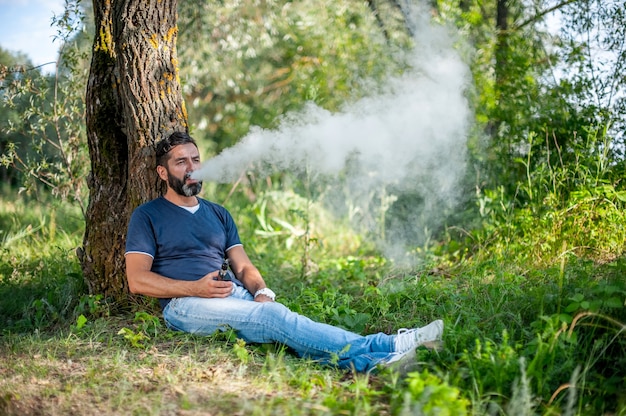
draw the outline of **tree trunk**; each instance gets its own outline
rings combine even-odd
[[[507,82],[507,74],[509,69],[508,60],[510,58],[509,51],[509,11],[509,0],[496,0],[496,15],[495,19],[496,41],[494,53],[495,57],[495,63],[494,70],[495,74],[494,85],[494,92],[496,101],[499,102],[506,99],[504,91],[506,90]],[[497,136],[502,121],[498,112],[495,112],[492,117],[487,126],[486,131],[492,138]],[[510,148],[511,144],[510,139],[504,147]]]
[[[508,0],[497,0],[496,29],[496,35],[497,37],[495,55],[496,59],[495,67],[496,81],[496,87],[506,83],[506,76],[508,63],[507,60],[509,56],[508,37],[509,39],[509,26],[508,22],[509,18],[509,7]]]
[[[128,295],[124,266],[125,235],[130,214],[136,206],[157,196],[159,181],[155,171],[154,144],[174,131],[187,131],[187,118],[178,77],[178,65],[176,56],[177,20],[176,10],[177,0],[163,0],[156,2],[133,0],[118,1],[94,0],[94,11],[96,26],[93,53],[86,95],[86,124],[91,163],[91,172],[89,180],[90,197],[86,217],[86,228],[81,255],[82,269],[91,293],[99,293],[120,300]]]

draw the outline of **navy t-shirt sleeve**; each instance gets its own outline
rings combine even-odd
[[[142,253],[147,254],[154,258],[156,253],[156,240],[150,218],[142,208],[138,208],[132,213],[127,232],[126,247],[126,254],[131,253]]]
[[[226,238],[225,251],[227,251],[231,248],[238,245],[242,245],[235,222],[231,215],[224,207],[218,206],[223,213],[223,221],[225,229],[226,234]]]

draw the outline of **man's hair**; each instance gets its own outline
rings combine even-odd
[[[164,139],[157,143],[156,148],[156,162],[157,166],[165,166],[169,158],[169,153],[171,149],[178,145],[190,143],[197,147],[195,140],[185,132],[174,132],[168,137]]]

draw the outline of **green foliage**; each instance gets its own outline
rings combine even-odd
[[[250,355],[248,350],[246,348],[246,342],[241,339],[237,339],[233,346],[233,351],[235,354],[238,360],[244,365],[248,363],[250,359]]]
[[[402,30],[394,32],[394,42],[387,44],[366,4],[361,2],[319,0],[304,2],[263,1],[241,2],[228,0],[221,2],[179,2],[179,59],[181,63],[181,76],[194,136],[203,140],[203,147],[213,153],[230,146],[246,134],[252,125],[267,128],[275,127],[282,115],[301,108],[308,101],[313,101],[324,108],[336,110],[348,99],[361,95],[375,83],[367,80],[379,79],[395,67],[392,52],[403,44]]]
[[[158,336],[160,330],[163,326],[159,318],[143,311],[135,312],[134,325],[134,329],[126,327],[121,328],[117,333],[117,335],[122,335],[125,340],[134,348],[145,349],[150,346],[144,342],[151,340],[154,337]]]
[[[265,258],[266,264],[262,265],[264,273],[277,273],[279,269],[292,273],[295,269],[301,278],[307,279],[319,271],[319,264],[325,262],[330,253],[349,254],[357,251],[366,252],[372,248],[363,238],[350,228],[345,219],[336,217],[326,209],[321,202],[303,196],[281,184],[276,184],[271,187],[256,187],[258,194],[254,203],[250,202],[245,192],[235,193],[226,206],[230,209],[238,210],[241,214],[238,224],[243,241],[255,241],[254,245],[247,246],[247,251],[253,255]],[[210,199],[219,200],[219,191],[207,190]]]
[[[19,331],[36,328],[43,328],[63,322],[73,316],[75,306],[85,288],[80,268],[73,251],[79,242],[83,232],[82,216],[76,207],[60,204],[56,200],[38,201],[25,195],[19,196],[6,187],[7,198],[0,201],[0,296],[3,300],[0,305],[2,331]]]
[[[531,163],[531,153],[523,160],[516,160],[526,171],[526,180],[518,182],[516,195],[509,195],[503,187],[480,190],[476,199],[478,210],[483,220],[481,229],[475,236],[475,242],[484,247],[489,246],[491,255],[495,253],[499,256],[524,256],[518,260],[547,265],[559,264],[575,256],[588,256],[604,262],[620,256],[623,252],[626,235],[623,228],[626,193],[621,186],[620,167],[614,163],[605,149],[609,146],[603,129],[588,129],[587,133],[578,140],[579,145],[570,157],[575,163],[551,164],[549,153],[543,153],[540,158],[534,157],[536,164]],[[531,149],[537,136],[531,135],[529,141]]]
[[[566,81],[569,88],[582,98],[586,108],[592,111],[591,115],[598,124],[611,126],[610,133],[616,139],[610,151],[623,157],[625,117],[624,92],[626,88],[626,81],[622,75],[626,62],[623,40],[626,35],[625,14],[626,4],[625,0],[587,0],[578,5],[567,5],[562,15],[563,30],[561,55],[570,75]]]
[[[88,321],[86,317],[82,314],[80,314],[77,318],[75,327],[73,327],[74,330],[79,331],[83,328]]]
[[[99,294],[95,295],[86,295],[81,297],[77,306],[75,310],[76,313],[80,313],[83,317],[85,313],[86,315],[92,317],[103,317],[108,316],[109,312],[109,308],[104,299],[103,295]]]
[[[492,395],[503,396],[510,394],[511,401],[504,408],[515,407],[515,414],[534,413],[538,402],[551,411],[573,414],[587,414],[585,407],[590,406],[600,412],[623,407],[623,396],[616,385],[625,382],[619,369],[623,368],[624,334],[624,281],[616,276],[613,269],[621,267],[625,237],[623,233],[624,192],[620,186],[619,167],[612,161],[604,129],[587,129],[585,134],[577,138],[575,150],[567,156],[571,162],[552,163],[549,151],[517,160],[526,172],[526,179],[518,183],[518,193],[512,197],[501,187],[496,190],[484,189],[477,197],[477,207],[484,221],[480,231],[475,234],[473,259],[485,265],[493,262],[527,270],[541,268],[544,275],[540,277],[534,272],[525,272],[524,291],[532,291],[526,298],[528,304],[515,307],[522,332],[506,333],[500,338],[484,341],[476,340],[476,346],[464,353],[461,366],[471,368],[474,405],[486,410],[495,406]],[[526,278],[544,282],[544,288],[529,289]],[[512,310],[503,299],[513,293],[507,289],[497,310]],[[531,134],[529,148],[537,150],[532,141],[536,138]],[[502,391],[504,387],[516,386],[512,392]],[[599,403],[617,403],[614,407]]]
[[[130,344],[132,347],[136,348],[145,349],[145,345],[142,342],[148,338],[146,334],[140,331],[134,331],[131,329],[125,327],[118,331],[118,335],[122,335]]]
[[[517,375],[517,363],[518,357],[516,349],[509,345],[509,338],[506,331],[498,342],[487,340],[483,342],[476,338],[474,348],[464,351],[461,359],[467,364],[472,381],[476,382],[475,391],[479,396],[486,393],[500,395],[507,395],[511,385]]]
[[[604,153],[612,164],[621,164],[623,158],[624,80],[621,75],[626,57],[623,52],[624,0],[567,2],[544,0],[534,2],[531,8],[522,0],[485,3],[480,1],[454,1],[442,0],[437,2],[438,18],[455,24],[473,47],[467,54],[475,81],[471,97],[475,107],[477,125],[469,144],[478,174],[478,183],[484,183],[491,188],[502,186],[507,197],[513,198],[518,192],[518,184],[528,175],[523,165],[513,162],[520,159],[527,160],[531,172],[540,172],[546,166],[571,166],[574,172],[580,156]],[[588,141],[588,126],[607,126],[607,131],[594,143]],[[526,138],[535,134],[538,139],[529,144]]]
[[[451,386],[426,370],[422,372],[417,372],[409,373],[406,381],[408,385],[406,390],[402,412],[404,414],[410,414],[452,416],[460,416],[468,414],[469,401],[461,396],[459,389]]]
[[[58,38],[62,44],[55,75],[44,74],[37,68],[29,68],[30,64],[17,66],[4,52],[0,56],[0,95],[3,111],[9,113],[0,122],[0,163],[3,167],[2,175],[13,184],[18,184],[27,192],[37,192],[42,184],[49,188],[53,194],[62,199],[70,199],[78,203],[84,213],[86,174],[89,166],[84,125],[84,101],[83,92],[87,74],[84,63],[88,58],[88,52],[77,45],[81,38],[77,35],[82,24],[81,10],[77,2],[67,2],[66,11],[52,20],[58,29]]]

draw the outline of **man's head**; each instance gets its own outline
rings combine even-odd
[[[161,178],[166,181],[169,187],[179,195],[188,197],[197,195],[200,191],[202,187],[202,182],[190,179],[190,174],[200,166],[200,159],[198,149],[194,139],[187,134],[182,132],[176,132],[159,142],[156,147],[157,172]]]
[[[167,166],[167,162],[169,159],[169,153],[174,147],[178,145],[190,143],[197,147],[197,145],[194,139],[186,133],[182,132],[174,132],[168,137],[164,139],[157,143],[156,148],[156,162],[157,166]]]

